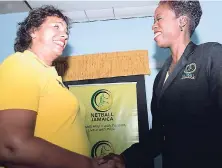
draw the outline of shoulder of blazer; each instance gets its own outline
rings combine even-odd
[[[202,52],[206,57],[210,57],[206,54],[208,54],[213,51],[216,47],[221,47],[222,49],[222,45],[220,43],[216,42],[205,42],[207,43],[203,43],[197,46],[202,50]]]
[[[220,48],[222,51],[222,45],[220,43],[216,42],[208,42],[204,43],[199,45],[199,46],[201,50],[202,58],[203,58],[202,61],[206,61],[207,62],[206,66],[207,76],[210,77],[211,72],[211,68],[213,60],[211,59],[219,59],[217,58],[212,58],[215,56],[211,53],[218,52],[216,51]],[[222,59],[222,58],[221,56],[220,58]],[[221,55],[222,56],[222,52]]]

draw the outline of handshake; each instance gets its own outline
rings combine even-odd
[[[111,154],[102,157],[94,158],[94,161],[98,162],[97,163],[97,168],[125,168],[124,159],[125,158],[121,155],[118,155],[113,153],[109,153]]]

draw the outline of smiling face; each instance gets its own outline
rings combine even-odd
[[[67,29],[67,25],[65,21],[62,19],[55,16],[50,16],[46,18],[46,19],[39,28],[33,31],[33,33],[31,33],[32,39],[32,46],[39,48],[40,51],[41,49],[41,53],[45,53],[47,56],[52,58],[47,58],[45,59],[51,60],[55,60],[58,56],[62,55],[62,53],[67,43],[68,37]]]
[[[167,4],[162,4],[164,5],[159,5],[155,11],[154,19],[154,23],[152,27],[152,29],[154,32],[154,39],[159,47],[164,47],[162,48],[171,47],[175,42],[176,44],[178,37],[179,39],[180,32],[181,34],[180,29],[179,18],[177,18],[174,12],[169,8]]]

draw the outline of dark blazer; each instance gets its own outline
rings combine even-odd
[[[152,129],[147,134],[146,140],[133,145],[122,153],[125,158],[126,168],[139,168],[146,167],[147,161],[161,153],[163,157],[163,168],[222,168],[222,45],[218,43],[207,43],[199,45],[196,45],[191,41],[186,48],[175,68],[164,83],[165,77],[172,60],[172,57],[168,58],[160,71],[156,77],[153,88],[153,95],[151,105],[151,111],[153,116]]]

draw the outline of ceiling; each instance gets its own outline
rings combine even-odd
[[[0,1],[0,14],[15,13],[22,12],[26,12],[30,10],[30,8],[34,8],[39,7],[43,5],[52,5],[59,8],[63,10],[65,14],[71,18],[73,22],[85,22],[102,20],[121,19],[125,18],[144,17],[148,17],[153,16],[154,11],[158,3],[158,0],[136,1],[40,1],[28,0],[26,1]]]

